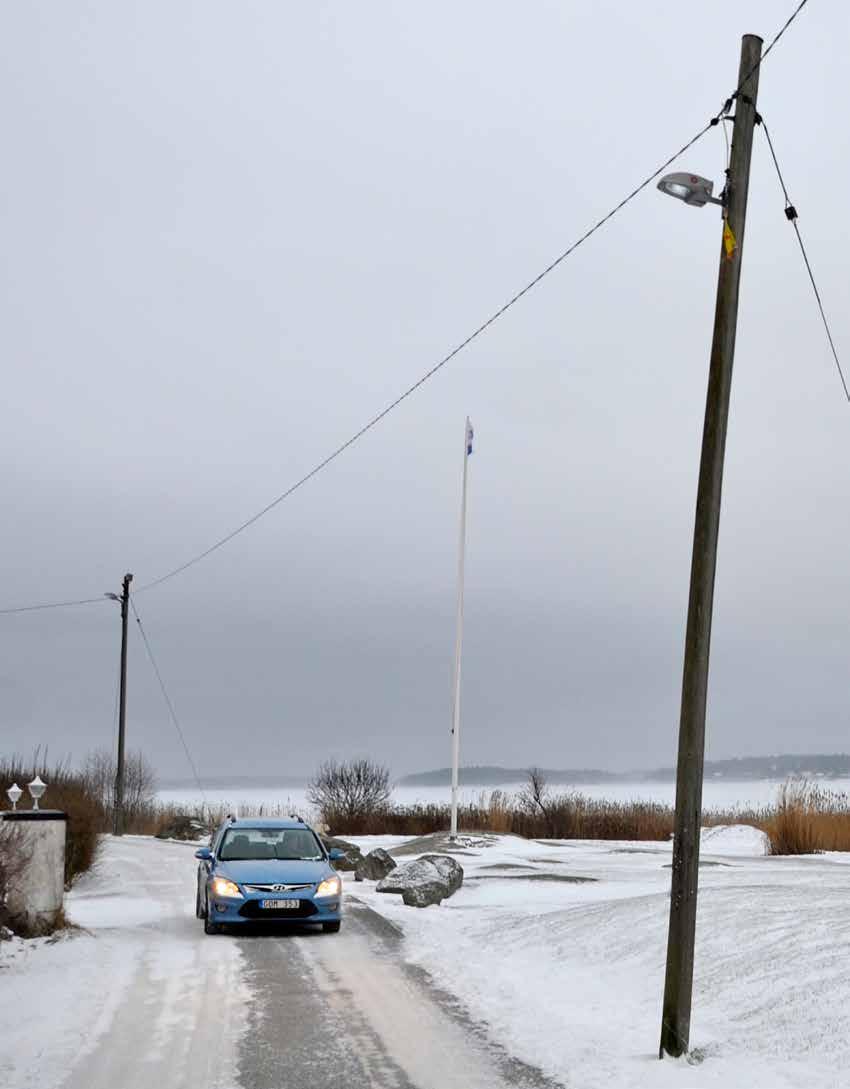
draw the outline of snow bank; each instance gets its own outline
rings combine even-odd
[[[701,854],[732,855],[750,857],[761,857],[770,853],[770,842],[768,836],[761,830],[750,825],[723,825],[701,829]]]
[[[690,1061],[657,1060],[669,905],[670,845],[586,842],[536,843],[501,836],[464,858],[465,885],[438,909],[415,913],[367,888],[362,898],[403,929],[405,958],[423,968],[516,1056],[567,1085],[593,1089],[845,1089],[850,1061],[850,980],[844,970],[850,951],[846,869],[830,860],[764,858],[764,837],[746,825],[705,830],[703,844],[709,864],[702,868]],[[576,884],[573,877],[596,878]]]

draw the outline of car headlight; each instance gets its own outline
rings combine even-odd
[[[317,897],[335,896],[340,894],[341,888],[341,879],[337,876],[332,876],[322,881],[318,886],[315,895]]]
[[[214,895],[225,898],[244,898],[238,886],[234,882],[222,877],[216,877],[213,881],[212,886]]]

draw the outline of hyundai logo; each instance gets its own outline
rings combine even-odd
[[[271,886],[271,891],[279,892],[283,892],[288,890],[288,886],[283,884],[277,884]]]

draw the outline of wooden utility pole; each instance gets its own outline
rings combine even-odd
[[[120,601],[121,611],[122,633],[120,673],[119,719],[118,748],[117,757],[113,815],[113,834],[120,837],[124,832],[124,797],[125,751],[126,698],[129,589],[133,576],[128,573],[124,576]]]
[[[678,1057],[688,1050],[692,996],[705,735],[705,720],[713,601],[724,457],[736,331],[741,265],[762,38],[746,34],[742,44],[730,163],[727,180],[722,242],[696,509],[683,676],[678,757],[670,914],[660,1053]]]
[[[459,767],[460,750],[459,743],[461,691],[461,667],[463,636],[467,506],[468,464],[472,451],[473,430],[469,417],[466,417],[464,432],[462,490],[458,566],[456,636],[453,682],[452,734],[452,764],[450,830],[450,840],[456,840],[458,828]]]

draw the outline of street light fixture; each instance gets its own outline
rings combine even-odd
[[[38,774],[28,785],[28,790],[33,801],[33,810],[39,810],[38,800],[44,795],[46,789],[46,785],[41,779]]]
[[[710,180],[697,175],[686,172],[675,172],[662,177],[656,187],[665,194],[680,200],[689,205],[697,207],[701,207],[708,203],[723,205],[725,200],[712,196],[714,183]]]
[[[11,802],[13,811],[16,810],[17,804],[22,796],[23,792],[17,783],[13,783],[7,790],[6,792],[10,802]]]

